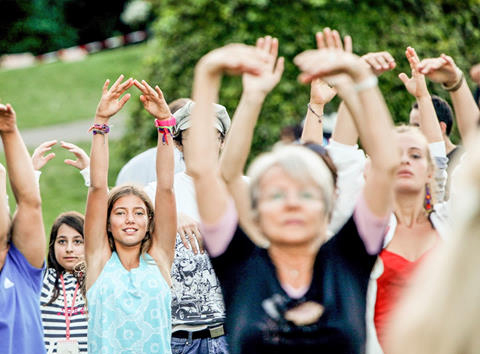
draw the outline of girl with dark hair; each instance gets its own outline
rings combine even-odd
[[[73,211],[59,214],[53,225],[50,234],[47,268],[44,278],[42,291],[40,300],[45,343],[48,353],[60,352],[63,341],[72,339],[77,352],[87,352],[87,318],[85,306],[85,296],[83,284],[83,272],[77,271],[79,265],[83,263],[84,253],[84,237],[83,233],[84,219],[83,215]]]

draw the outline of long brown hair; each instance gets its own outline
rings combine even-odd
[[[84,215],[74,211],[70,211],[61,214],[57,217],[52,226],[50,234],[49,247],[47,261],[47,267],[55,269],[56,273],[55,274],[54,288],[52,296],[47,305],[53,303],[58,298],[60,289],[59,286],[59,281],[61,274],[65,273],[65,268],[58,263],[55,253],[55,244],[60,226],[64,224],[74,229],[84,238]],[[76,279],[81,288],[84,279]]]

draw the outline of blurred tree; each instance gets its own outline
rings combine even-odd
[[[39,0],[25,1],[27,0],[13,1],[7,0],[0,2],[0,19],[2,22],[0,29],[0,35],[2,39],[0,42],[0,53],[13,53],[29,51],[35,54],[39,54],[74,45],[77,38],[76,31],[65,22],[64,13],[64,6],[65,0]]]
[[[286,58],[285,71],[281,82],[266,99],[256,131],[252,151],[253,155],[272,145],[278,138],[282,127],[299,121],[304,117],[309,96],[309,87],[299,85],[296,79],[299,72],[291,61],[297,53],[315,46],[314,33],[327,26],[338,29],[342,35],[352,34],[354,51],[360,55],[373,51],[390,51],[397,61],[397,69],[381,76],[380,85],[395,121],[406,121],[413,99],[406,92],[397,76],[401,71],[410,72],[404,52],[408,45],[414,46],[421,57],[439,56],[442,52],[450,54],[465,72],[480,59],[477,48],[480,37],[479,21],[480,15],[480,5],[478,0],[457,1],[453,0],[432,0],[428,1],[404,0],[299,0],[295,1],[285,0],[200,0],[179,2],[174,0],[153,0],[158,16],[155,27],[156,36],[151,55],[145,62],[149,72],[147,76],[151,84],[159,84],[168,100],[190,95],[194,66],[200,57],[214,48],[233,42],[255,43],[257,37],[268,34],[279,38],[280,46],[279,53]],[[125,158],[155,144],[155,129],[139,105],[130,123],[132,128],[124,140]],[[226,77],[223,83],[220,101],[233,115],[241,90],[241,79]],[[431,92],[446,98],[447,94],[437,85],[430,84]],[[336,109],[338,100],[327,107],[327,111]]]
[[[113,35],[125,33],[129,31],[129,27],[120,20],[120,16],[128,0],[107,0],[103,1],[93,0],[63,0],[65,3],[65,16],[67,23],[77,31],[78,39],[78,44],[82,44],[94,41],[103,40]]]

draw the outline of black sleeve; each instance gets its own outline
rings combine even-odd
[[[224,253],[216,257],[211,257],[211,261],[216,274],[220,281],[225,278],[230,271],[234,271],[243,265],[242,264],[248,260],[253,252],[257,248],[256,246],[238,225],[231,242]]]
[[[363,241],[359,234],[356,224],[352,215],[340,231],[327,242],[324,246],[330,252],[332,252],[355,268],[356,270],[361,272],[370,273],[376,261],[377,255],[370,255],[366,249]]]

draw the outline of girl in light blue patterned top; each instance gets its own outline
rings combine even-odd
[[[89,324],[88,333],[90,353],[170,353],[171,319],[170,270],[173,262],[176,230],[176,211],[173,190],[173,144],[169,129],[172,122],[169,109],[158,86],[153,89],[146,82],[129,79],[124,82],[122,74],[109,90],[109,79],[104,84],[102,97],[97,108],[94,124],[91,154],[91,184],[88,196],[85,220],[85,256],[87,264],[86,288],[89,311]],[[159,134],[157,150],[157,188],[155,198],[155,214],[151,202],[141,189],[131,185],[118,186],[108,193],[108,121],[130,99],[130,94],[121,95],[134,84],[142,93],[140,98],[148,112],[156,118]]]

